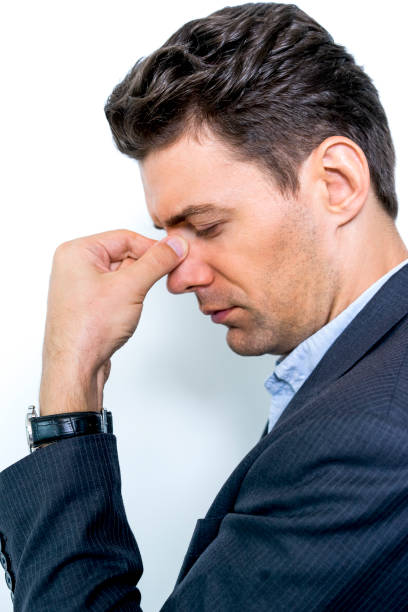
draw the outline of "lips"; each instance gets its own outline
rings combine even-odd
[[[233,311],[235,307],[230,307],[230,308],[219,310],[212,313],[211,317],[213,322],[218,323],[220,323],[224,321],[229,314]]]
[[[232,308],[234,307],[223,307],[225,308],[213,309],[204,309],[202,310],[203,314],[208,315],[212,315]]]

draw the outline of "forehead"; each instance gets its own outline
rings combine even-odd
[[[224,214],[229,211],[233,211],[243,203],[254,197],[262,190],[271,192],[271,183],[254,163],[239,161],[221,141],[207,134],[198,138],[191,136],[184,136],[168,147],[151,152],[139,165],[148,211],[155,224],[170,226],[188,214],[213,216],[219,213]]]

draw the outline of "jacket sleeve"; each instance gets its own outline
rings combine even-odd
[[[72,612],[81,610],[104,611],[114,609],[140,611],[140,593],[136,585],[143,571],[142,562],[138,547],[126,517],[121,491],[121,477],[117,453],[116,436],[112,434],[93,434],[63,440],[34,452],[2,471],[0,475],[0,528],[3,562],[8,584],[13,594],[14,609],[18,612]]]

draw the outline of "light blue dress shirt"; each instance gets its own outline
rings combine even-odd
[[[401,268],[408,263],[408,259],[406,259],[379,279],[365,291],[343,311],[336,317],[300,344],[285,357],[279,357],[276,362],[274,371],[263,384],[272,397],[269,414],[268,429],[269,433],[286,407],[333,343],[355,317],[387,280]]]

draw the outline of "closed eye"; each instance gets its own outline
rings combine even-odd
[[[222,224],[218,223],[210,226],[206,228],[200,230],[196,230],[196,235],[199,237],[204,237],[214,235],[217,229],[217,228]]]
[[[202,229],[196,229],[196,235],[199,237],[209,237],[214,235],[218,235],[216,229],[223,223],[219,222],[217,223]],[[163,231],[165,231],[165,228],[162,228],[155,225],[154,227],[158,230]]]

